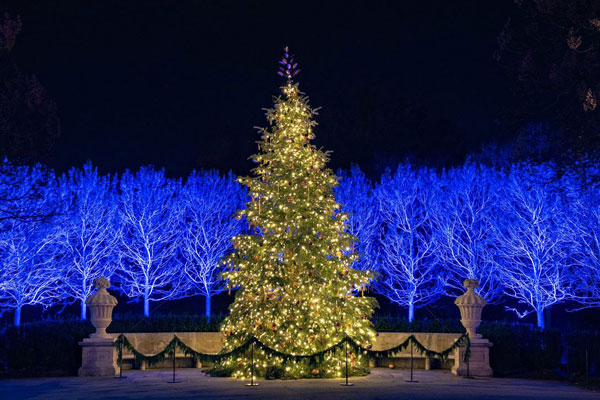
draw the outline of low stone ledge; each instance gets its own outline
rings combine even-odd
[[[139,351],[147,355],[152,355],[162,351],[175,335],[194,350],[206,353],[218,353],[222,348],[224,341],[223,335],[219,332],[160,332],[158,333],[125,333],[130,343]],[[443,351],[452,345],[461,335],[460,333],[414,333],[418,341],[428,348],[435,351]],[[404,341],[413,333],[399,332],[380,332],[373,346],[373,350],[383,350],[396,346]],[[450,370],[455,362],[455,353],[450,354],[447,362],[441,363],[428,359],[416,351],[412,353],[417,361],[416,368],[438,368]],[[375,360],[372,366],[388,366],[392,364],[403,369],[406,360],[410,358],[410,345],[405,350],[398,352],[391,357]],[[181,367],[198,367],[190,358],[181,353],[176,353],[177,365]],[[127,367],[136,367],[141,369],[150,368],[161,368],[169,365],[163,363],[159,363],[153,366],[140,365],[136,366],[131,362]],[[123,360],[133,360],[133,355],[125,348],[123,352]],[[114,340],[120,334],[109,334]]]
[[[147,355],[152,355],[162,351],[175,335],[187,345],[198,352],[211,353],[216,354],[223,348],[224,338],[221,332],[159,332],[157,333],[125,333],[130,343],[140,352]],[[492,344],[486,339],[476,338],[472,340],[471,357],[468,365],[464,361],[464,348],[457,349],[449,355],[448,360],[441,362],[429,359],[417,351],[413,352],[416,367],[427,369],[436,368],[449,369],[456,375],[491,376],[493,373],[489,365],[489,348]],[[79,372],[79,376],[107,376],[116,374],[118,370],[117,363],[117,352],[113,345],[119,334],[114,333],[105,338],[88,338],[81,342],[82,350],[82,366]],[[415,338],[428,349],[440,352],[450,347],[462,335],[459,333],[414,333]],[[373,346],[373,350],[383,350],[394,347],[406,340],[413,333],[399,332],[383,332],[378,334],[377,339]],[[407,361],[410,357],[410,344],[407,348],[389,357],[374,360],[371,366],[382,366],[386,367],[392,364],[396,367],[401,368],[408,366]],[[129,361],[125,367],[150,368],[159,368],[167,366],[164,362],[153,366],[137,365],[131,361],[134,357],[127,349],[123,349],[123,359]],[[199,367],[202,365],[193,363],[191,358],[180,352],[176,352],[176,362],[179,367]]]

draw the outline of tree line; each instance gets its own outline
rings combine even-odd
[[[506,171],[467,162],[461,167],[440,171],[401,165],[394,171],[385,172],[379,182],[373,185],[356,166],[345,174],[338,190],[338,199],[352,215],[350,229],[358,238],[365,259],[361,266],[380,273],[373,289],[389,298],[392,302],[408,309],[408,319],[412,321],[415,309],[434,302],[444,295],[455,296],[465,292],[462,283],[465,278],[479,279],[478,293],[493,305],[511,297],[514,305],[507,308],[521,318],[532,313],[537,314],[537,327],[544,328],[544,310],[555,304],[572,301],[575,309],[600,306],[600,197],[597,187],[580,185],[579,175],[564,174],[560,179],[556,177],[554,165],[518,163]]]
[[[230,238],[242,231],[244,222],[231,218],[245,202],[245,192],[232,174],[222,175],[214,171],[192,172],[185,181],[167,178],[162,170],[144,166],[134,173],[127,171],[119,176],[102,175],[89,162],[80,169],[74,168],[59,177],[41,167],[16,167],[12,170],[15,198],[10,202],[13,208],[21,210],[25,218],[9,218],[4,221],[0,233],[0,306],[3,311],[14,310],[14,325],[19,325],[23,306],[48,306],[77,302],[81,304],[80,318],[86,318],[85,299],[94,292],[93,280],[101,276],[108,276],[126,296],[142,301],[145,315],[150,316],[150,302],[181,298],[200,294],[206,296],[206,314],[210,316],[210,297],[224,290],[225,285],[219,278],[220,259],[230,250]]]
[[[544,309],[567,300],[579,308],[600,306],[600,196],[596,187],[582,187],[580,178],[566,174],[558,179],[551,164],[518,164],[504,170],[467,162],[464,166],[441,171],[404,164],[385,172],[377,182],[370,181],[358,167],[339,172],[340,182],[334,194],[350,217],[347,229],[358,238],[355,247],[360,256],[354,267],[377,272],[372,288],[406,310],[411,321],[416,310],[445,296],[455,296],[465,291],[461,283],[466,277],[480,280],[478,291],[492,305],[512,297],[511,308],[520,318],[535,312],[538,326],[544,328]],[[0,192],[8,195],[0,197],[0,312],[14,312],[14,324],[18,326],[23,306],[49,306],[78,302],[81,306],[80,318],[86,319],[85,299],[93,292],[93,279],[106,275],[124,295],[143,304],[144,315],[150,316],[150,303],[199,295],[206,296],[205,315],[210,315],[211,297],[228,289],[220,275],[224,267],[220,260],[232,250],[230,238],[247,230],[246,222],[234,217],[248,200],[246,191],[231,173],[223,175],[215,171],[193,171],[185,180],[167,178],[162,170],[146,167],[116,175],[102,175],[89,163],[59,176],[41,167],[11,166],[5,162],[0,179]]]

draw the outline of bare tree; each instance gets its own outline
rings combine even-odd
[[[478,292],[489,303],[497,302],[502,293],[502,281],[496,258],[498,247],[494,233],[494,217],[498,212],[499,189],[502,184],[502,176],[494,170],[480,165],[467,164],[460,168],[450,169],[443,180],[444,194],[440,199],[441,209],[435,216],[436,226],[439,231],[441,239],[440,253],[444,263],[448,269],[448,284],[454,296],[464,291],[463,282],[466,278],[479,280]]]
[[[59,252],[64,263],[65,271],[63,285],[67,295],[80,303],[81,307],[80,317],[83,321],[86,317],[86,298],[91,295],[94,289],[93,282],[96,278],[103,276],[110,277],[114,272],[118,263],[118,255],[115,250],[119,242],[121,225],[118,220],[117,200],[113,181],[107,176],[100,176],[97,170],[88,162],[80,169],[73,168],[59,179],[59,188],[63,210],[58,220],[59,236]]]
[[[501,214],[494,225],[500,248],[499,267],[501,271],[506,295],[517,301],[518,307],[506,307],[522,318],[534,311],[537,315],[537,326],[542,329],[545,327],[544,314],[545,309],[568,298],[571,288],[569,258],[567,253],[568,237],[563,229],[564,205],[558,195],[547,184],[553,171],[547,166],[524,166],[514,167],[508,177],[508,181],[501,194]]]
[[[435,173],[427,169],[415,170],[407,165],[400,165],[394,175],[385,174],[382,178],[376,192],[383,225],[381,244],[380,277],[375,289],[385,295],[394,303],[408,308],[408,320],[413,321],[415,309],[436,301],[444,292],[445,280],[440,259],[440,240],[435,228],[436,198],[438,191],[438,178]]]
[[[341,178],[339,186],[334,190],[337,201],[342,205],[342,211],[349,215],[347,226],[348,231],[358,239],[354,246],[360,256],[354,264],[354,269],[377,271],[380,248],[379,243],[381,227],[381,221],[377,201],[372,183],[366,177],[358,166],[354,166],[348,171],[341,171],[337,173]]]
[[[206,297],[205,314],[208,318],[211,314],[211,297],[226,290],[226,281],[220,276],[225,266],[222,262],[222,258],[232,250],[231,238],[243,232],[244,223],[238,219],[234,218],[237,210],[243,208],[246,198],[246,192],[231,173],[226,176],[220,176],[217,171],[194,172],[188,178],[182,190],[180,199],[183,208],[181,229],[183,256],[185,260],[185,273],[189,282],[191,295],[200,294]]]
[[[44,88],[35,76],[22,73],[14,59],[11,51],[15,45],[22,26],[20,17],[4,14],[0,19],[0,161],[0,221],[10,219],[38,221],[49,217],[54,214],[36,214],[39,210],[21,207],[23,201],[28,201],[32,204],[36,204],[43,190],[43,173],[38,181],[25,178],[26,174],[20,174],[20,167],[33,164],[49,151],[56,139],[60,134],[60,126],[55,104],[49,97]]]
[[[63,296],[59,289],[59,283],[62,276],[62,268],[53,248],[57,235],[56,224],[48,221],[14,218],[10,218],[1,221],[3,228],[0,234],[0,311],[14,310],[14,324],[19,326],[21,318],[21,311],[24,306],[33,305],[50,306],[62,300]],[[21,167],[14,173],[22,184],[11,187],[15,198],[12,204],[22,215],[31,215],[50,214],[55,205],[56,199],[55,184],[53,180],[47,181],[42,194],[35,202],[27,195],[32,183],[44,179],[47,173],[39,168],[31,168]]]
[[[120,237],[120,253],[123,259],[116,273],[125,294],[132,298],[142,298],[144,306],[144,316],[150,316],[150,302],[185,297],[185,274],[177,259],[181,241],[181,235],[178,228],[181,210],[176,200],[181,186],[181,182],[166,178],[163,171],[157,171],[149,167],[143,167],[134,175],[127,171],[121,176],[119,217],[123,224],[123,233]]]
[[[595,189],[591,189],[584,193],[578,193],[572,200],[570,209],[571,213],[566,221],[566,230],[570,240],[569,245],[573,267],[573,272],[571,278],[573,289],[571,293],[571,299],[579,303],[578,309],[596,307],[600,307],[600,197]]]

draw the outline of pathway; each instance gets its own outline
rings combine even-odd
[[[215,378],[206,376],[198,369],[180,369],[176,374],[181,383],[170,384],[171,374],[169,370],[125,371],[126,379],[104,378],[80,378],[76,377],[0,380],[0,399],[7,400],[33,399],[48,400],[88,400],[111,399],[129,400],[180,399],[259,399],[272,398],[280,400],[287,399],[409,399],[421,400],[432,399],[463,400],[514,399],[533,400],[572,399],[600,399],[600,394],[586,391],[559,382],[515,379],[491,378],[466,379],[454,376],[447,372],[417,370],[414,374],[419,383],[406,383],[410,371],[376,368],[369,376],[351,378],[355,386],[349,387],[339,386],[340,380],[259,381],[261,386],[247,387],[243,382],[227,378]]]

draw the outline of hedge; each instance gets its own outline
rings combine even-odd
[[[46,320],[38,322],[24,324],[19,327],[7,327],[0,331],[0,376],[55,376],[76,375],[81,363],[81,348],[77,343],[95,331],[90,321],[70,320]],[[106,331],[110,333],[125,332],[188,332],[217,331],[223,316],[218,316],[209,319],[203,316],[187,315],[158,315],[148,318],[137,316],[115,314],[113,321]]]
[[[588,350],[589,372],[592,379],[600,374],[600,333],[596,331],[584,331],[560,332],[556,330],[541,331],[531,325],[501,322],[483,322],[478,332],[495,344],[490,349],[491,366],[497,376],[548,378],[566,378],[581,382],[585,376],[585,351]],[[94,331],[90,322],[75,320],[47,320],[16,327],[7,327],[0,331],[0,376],[41,376],[76,375],[81,362],[81,349],[77,343]],[[202,332],[217,331],[224,316],[209,318],[193,315],[156,315],[150,318],[139,316],[115,314],[114,320],[107,332]],[[384,316],[374,319],[375,329],[380,332],[464,332],[459,320],[421,320],[410,323],[406,319]]]

